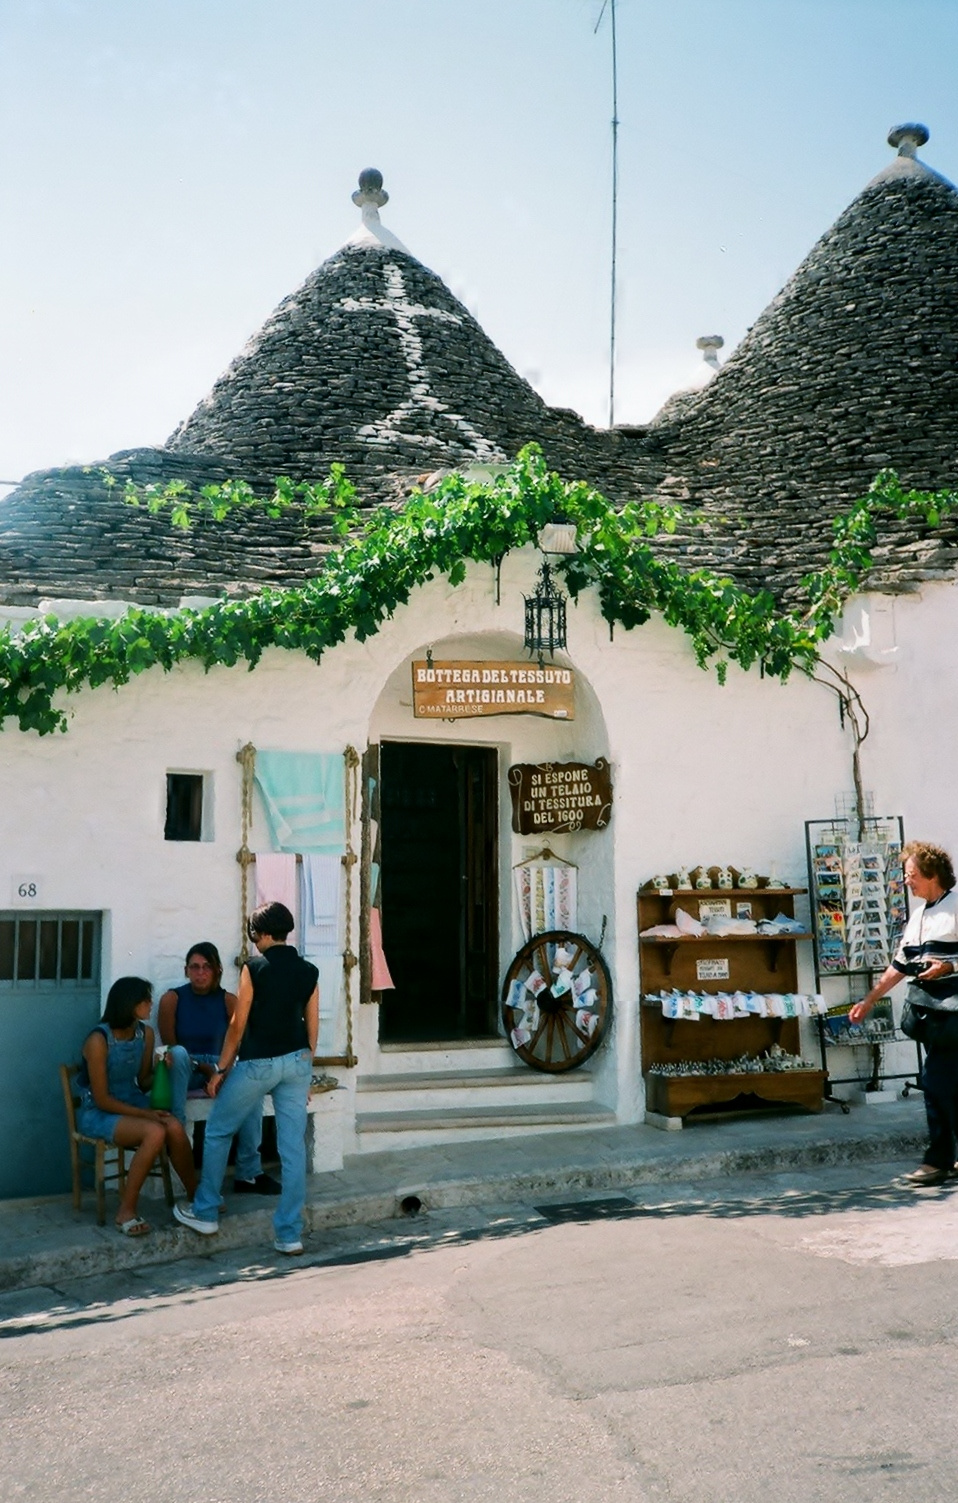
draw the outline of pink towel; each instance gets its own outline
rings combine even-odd
[[[369,932],[371,967],[371,990],[376,991],[395,988],[388,967],[383,950],[382,939],[381,914],[379,909],[373,908],[370,912]]]
[[[274,901],[283,903],[296,919],[297,915],[297,875],[296,858],[294,854],[271,853],[257,853],[255,864],[255,907]]]

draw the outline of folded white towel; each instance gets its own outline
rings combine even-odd
[[[710,934],[718,936],[727,936],[755,934],[759,927],[754,920],[734,918],[724,915],[709,915],[704,922],[706,931]]]
[[[683,934],[699,937],[705,934],[706,930],[704,925],[681,908],[677,908],[674,916],[676,925]]]

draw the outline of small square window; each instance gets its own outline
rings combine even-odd
[[[202,774],[184,773],[167,773],[166,815],[164,834],[166,840],[177,841],[200,841],[203,837],[203,792],[204,778]]]

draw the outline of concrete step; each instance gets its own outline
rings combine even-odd
[[[357,1112],[369,1110],[378,1113],[416,1111],[420,1105],[429,1109],[521,1105],[571,1104],[592,1101],[592,1077],[580,1070],[558,1074],[541,1073],[514,1062],[510,1068],[481,1071],[433,1071],[362,1076],[357,1079]]]
[[[379,1051],[381,1072],[389,1074],[409,1073],[418,1074],[447,1071],[486,1071],[496,1069],[516,1069],[516,1057],[508,1041],[498,1037],[460,1041],[417,1044],[380,1044]]]
[[[450,1109],[429,1107],[413,1111],[356,1113],[357,1142],[360,1153],[417,1148],[427,1146],[585,1129],[615,1124],[615,1112],[588,1102],[573,1102],[565,1105],[546,1103],[542,1105],[486,1106]]]

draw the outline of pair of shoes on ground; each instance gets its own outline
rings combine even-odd
[[[207,1220],[195,1214],[193,1204],[177,1202],[173,1208],[174,1217],[179,1223],[204,1236],[216,1235],[219,1229],[218,1222]],[[287,1256],[298,1256],[304,1252],[304,1246],[301,1240],[283,1241],[278,1238],[274,1240],[274,1251]]]
[[[278,1196],[281,1192],[281,1184],[277,1179],[265,1172],[261,1172],[254,1180],[249,1180],[234,1178],[233,1187],[233,1192],[239,1194],[255,1194],[267,1196]]]
[[[954,1172],[954,1170],[941,1169],[933,1165],[927,1164],[921,1164],[918,1168],[903,1176],[905,1183],[915,1188],[937,1186],[946,1182]]]

